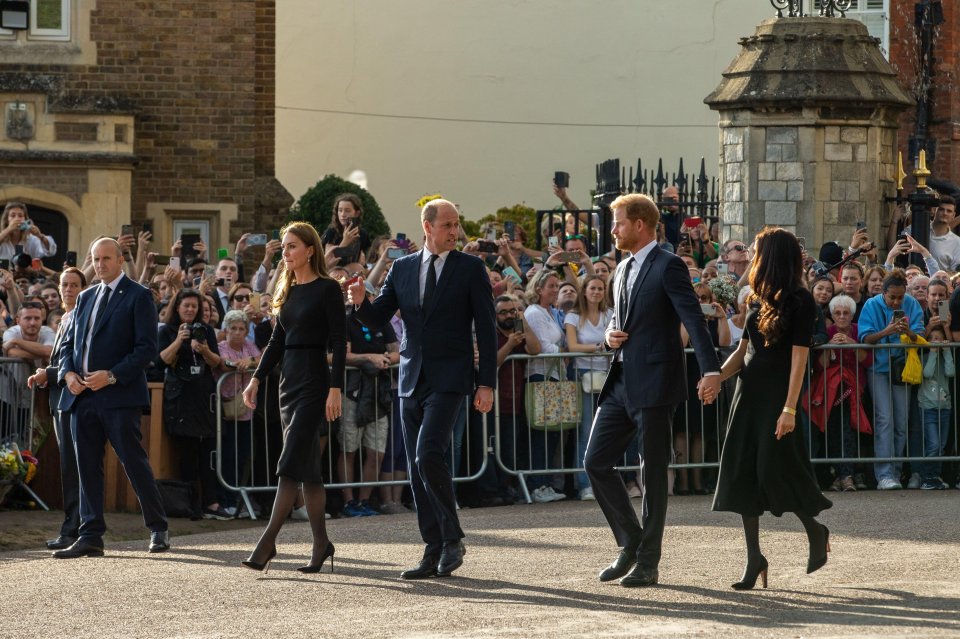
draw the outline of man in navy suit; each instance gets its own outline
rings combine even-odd
[[[654,202],[646,195],[632,194],[619,197],[610,205],[614,215],[613,234],[617,249],[628,252],[613,274],[614,314],[605,333],[606,344],[616,352],[599,398],[599,404],[585,453],[584,466],[597,500],[621,550],[616,561],[600,573],[600,581],[618,579],[625,588],[657,584],[668,492],[667,473],[672,451],[672,418],[676,404],[686,400],[684,357],[679,328],[682,320],[693,345],[703,377],[699,384],[701,397],[710,403],[719,389],[720,365],[684,261],[656,246],[656,228],[661,216]],[[622,460],[628,444],[639,434],[643,487],[643,525],[639,522],[620,474],[614,467]]]
[[[62,393],[60,406],[64,419],[69,418],[77,455],[80,485],[80,538],[68,548],[54,552],[54,558],[71,558],[103,555],[103,535],[106,529],[103,510],[104,495],[103,456],[107,440],[113,446],[139,499],[145,524],[151,532],[149,552],[162,552],[169,548],[168,526],[160,495],[146,454],[141,444],[140,422],[143,407],[150,404],[144,368],[158,355],[156,310],[150,291],[124,275],[122,249],[116,241],[105,237],[94,244],[92,251],[94,269],[101,283],[82,292],[79,296],[72,325],[62,341],[57,382],[67,390]]]
[[[420,212],[426,242],[422,250],[394,261],[378,298],[372,303],[366,300],[362,278],[348,288],[349,301],[357,306],[354,316],[372,329],[386,324],[399,308],[406,332],[400,347],[400,377],[401,419],[420,531],[426,547],[419,565],[400,574],[407,580],[449,575],[463,563],[463,533],[457,516],[452,476],[443,459],[450,446],[453,428],[465,395],[474,394],[473,408],[485,414],[492,408],[496,374],[496,327],[491,285],[482,260],[454,250],[460,231],[457,207],[447,200],[432,200]],[[479,369],[474,387],[474,329],[479,353]]]

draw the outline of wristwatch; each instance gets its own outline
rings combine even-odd
[[[107,384],[112,385],[116,384],[117,380],[112,371],[108,371],[107,378]]]

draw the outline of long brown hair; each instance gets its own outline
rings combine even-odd
[[[313,255],[310,259],[310,266],[320,277],[329,279],[321,246],[320,236],[315,228],[307,222],[301,221],[295,221],[289,223],[281,229],[280,234],[281,239],[288,232],[293,234],[307,246],[314,248]],[[295,274],[286,268],[286,262],[281,261],[278,267],[279,271],[274,296],[272,300],[272,306],[276,311],[280,310],[286,299],[290,289],[296,282]]]
[[[762,231],[756,238],[756,252],[751,266],[750,285],[753,291],[752,299],[759,301],[758,326],[767,347],[776,344],[783,335],[786,328],[786,309],[796,290],[803,287],[802,279],[803,275],[802,252],[799,243],[793,234],[781,228],[769,228]]]
[[[604,288],[604,294],[599,303],[598,310],[601,320],[608,307],[607,302],[609,285],[598,275],[589,275],[584,278],[579,288],[573,311],[577,313],[579,318],[578,327],[582,328],[589,312],[589,304],[586,298],[587,286],[594,281],[600,281]]]
[[[356,211],[356,217],[361,218],[363,214],[361,198],[353,193],[341,193],[334,199],[332,210],[332,216],[330,226],[342,237],[344,230],[344,225],[340,222],[338,214],[338,207],[341,202],[346,201],[351,203]]]

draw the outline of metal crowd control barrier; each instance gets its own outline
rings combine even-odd
[[[355,429],[348,424],[355,421],[358,403],[350,399],[357,384],[364,383],[360,377],[363,373],[360,368],[346,367],[343,397],[344,416],[329,426],[328,440],[324,453],[326,474],[324,484],[327,489],[369,489],[408,485],[408,478],[381,479],[384,458],[391,460],[391,471],[382,474],[406,473],[407,465],[399,418],[396,385],[399,367],[394,365],[381,371],[388,374],[390,382],[391,414],[386,414],[379,402],[375,402],[371,420],[365,428]],[[224,418],[222,397],[225,389],[241,393],[252,373],[230,371],[221,376],[217,384],[217,443],[215,467],[219,482],[224,488],[238,493],[251,519],[257,518],[248,493],[274,491],[277,486],[275,471],[282,444],[282,428],[279,418],[278,386],[276,380],[267,379],[260,385],[261,399],[250,421]],[[470,439],[466,434],[469,422],[472,397],[467,396],[451,438],[450,460],[455,483],[473,481],[486,471],[487,463],[486,454],[479,469],[471,475],[461,475],[457,472],[471,456]],[[377,375],[367,378],[367,383],[372,382],[373,388],[367,391],[378,397],[385,379]],[[484,442],[487,438],[487,422],[480,419]],[[356,481],[354,463],[361,469],[360,480]],[[352,453],[346,449],[357,446]],[[374,478],[368,478],[372,469]],[[402,463],[402,470],[395,467]]]
[[[27,378],[35,371],[30,363],[18,358],[0,357],[0,442],[14,442],[22,450],[30,450],[35,453],[33,449],[35,422],[35,413],[36,391],[27,387]],[[45,510],[50,509],[29,486],[20,480],[16,480],[16,484],[30,495],[33,500]]]
[[[875,472],[900,481],[899,464],[910,462],[912,472],[934,474],[928,464],[960,461],[957,449],[958,433],[956,405],[958,398],[956,358],[958,342],[922,345],[868,344],[828,344],[811,349],[801,403],[806,424],[808,449],[815,464],[832,464],[838,474],[847,472],[851,464],[876,463]],[[905,362],[909,349],[914,349],[919,361],[920,384],[905,384],[898,377],[901,366],[889,366],[889,361]]]
[[[532,477],[583,473],[583,458],[599,394],[585,392],[583,387],[584,374],[589,370],[607,370],[612,353],[589,354],[567,352],[533,356],[516,354],[508,356],[500,368],[510,365],[508,383],[516,389],[519,374],[524,375],[522,386],[526,392],[527,376],[539,373],[540,367],[535,364],[542,361],[547,370],[557,371],[557,366],[546,363],[561,361],[562,380],[575,382],[579,392],[579,409],[576,425],[560,431],[536,428],[529,426],[524,398],[517,398],[507,407],[501,402],[502,388],[498,390],[495,402],[495,430],[493,448],[497,465],[503,472],[516,477],[524,498],[530,504],[533,500],[528,484]],[[682,454],[677,454],[670,468],[677,472],[718,466],[720,437],[708,438],[706,431],[711,423],[719,432],[725,407],[724,392],[713,405],[705,406],[696,399],[695,379],[686,376],[693,385],[688,391],[693,399],[678,407],[674,417],[674,442],[679,443],[681,436],[686,443]],[[626,473],[640,472],[639,442],[635,440],[628,448],[621,463],[615,468]],[[577,481],[581,488],[589,485],[584,474]],[[523,362],[520,372],[511,362]],[[686,349],[684,354],[693,355],[693,349]],[[628,475],[626,482],[637,481]]]
[[[893,464],[893,468],[862,468],[863,474],[893,473],[897,482],[900,478],[899,464],[910,461],[912,472],[934,474],[930,464],[958,461],[958,411],[953,408],[960,397],[960,363],[953,359],[952,373],[933,383],[936,364],[930,364],[931,353],[936,352],[943,368],[946,352],[953,356],[959,343],[936,345],[823,345],[811,349],[797,420],[814,464],[833,465],[838,482],[857,464]],[[582,404],[578,426],[553,434],[527,426],[525,406],[516,398],[511,407],[501,404],[502,387],[496,395],[494,449],[497,468],[516,477],[527,503],[532,501],[527,482],[535,476],[583,473],[583,452],[593,414],[583,417],[586,404]],[[722,394],[712,406],[704,406],[696,397],[695,388],[688,388],[689,400],[678,408],[674,418],[675,460],[669,467],[675,471],[718,468],[725,433],[728,406],[737,378],[726,381]],[[925,385],[901,383],[885,365],[883,372],[874,371],[872,357],[879,352],[891,353],[898,361],[908,348],[916,349]],[[575,364],[580,358],[611,357],[578,353],[560,353],[536,356],[509,355],[502,366],[521,361],[528,368],[532,362],[563,361],[564,379],[580,382],[582,369]],[[630,447],[618,470],[634,472],[641,469]],[[687,371],[688,385],[699,376],[699,371]],[[508,380],[516,386],[517,369],[512,368]],[[850,402],[856,402],[865,409],[851,411]],[[569,450],[575,451],[570,464]]]

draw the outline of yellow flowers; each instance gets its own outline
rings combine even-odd
[[[428,202],[439,199],[443,199],[441,194],[433,194],[431,195],[426,195],[417,200],[416,204],[418,209],[422,209]]]
[[[0,480],[20,480],[26,483],[32,480],[36,473],[38,462],[36,458],[28,451],[21,452],[15,443],[0,445]]]

